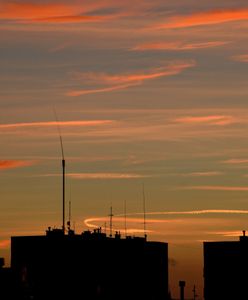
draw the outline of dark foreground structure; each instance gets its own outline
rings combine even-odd
[[[229,300],[243,300],[248,299],[248,290],[247,285],[248,273],[248,238],[243,231],[243,236],[241,236],[239,241],[221,242],[204,242],[204,294],[205,300],[218,300],[222,299]]]
[[[45,236],[11,237],[11,267],[16,277],[15,280],[18,284],[16,290],[19,295],[18,299],[50,300],[59,299],[66,299],[70,300],[79,299],[117,299],[135,299],[164,300],[168,299],[168,243],[149,242],[144,238],[127,237],[123,240],[118,232],[113,238],[107,236],[98,229],[92,233],[87,231],[81,235],[77,235],[71,232],[66,236],[62,230],[53,230],[49,228]]]

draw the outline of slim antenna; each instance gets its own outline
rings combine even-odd
[[[124,223],[125,233],[125,237],[127,237],[127,219],[126,204],[126,200],[125,198],[124,205]]]
[[[146,203],[145,192],[144,183],[142,184],[143,198],[143,204],[144,220],[144,224],[143,222],[144,226],[144,235],[145,239],[147,238],[146,227]]]
[[[112,206],[111,204],[110,211],[110,216],[109,214],[110,220],[110,237],[112,237],[113,223],[113,215],[114,217],[113,212]]]
[[[194,285],[192,292],[193,290],[193,299],[196,300],[196,299],[198,296],[196,293],[196,286]]]
[[[53,108],[53,109],[57,125],[57,129],[59,134],[61,148],[62,160],[62,230],[65,235],[65,159],[64,154],[63,143],[61,131],[59,124],[59,123],[56,111],[54,107]]]
[[[69,201],[69,219],[67,225],[68,223],[68,229],[70,232],[71,226],[71,201]]]

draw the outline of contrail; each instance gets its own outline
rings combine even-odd
[[[146,212],[146,215],[153,216],[171,216],[169,215],[178,216],[184,216],[191,215],[195,216],[200,215],[223,214],[244,215],[248,214],[248,210],[230,210],[226,209],[218,210],[213,209],[211,210],[202,210],[180,211],[170,211],[150,212]],[[105,217],[97,217],[95,218],[89,218],[84,220],[85,225],[89,228],[96,228],[100,226],[93,224],[94,223],[105,222],[109,220]],[[127,222],[134,223],[142,223],[143,221],[143,212],[137,212],[135,213],[130,213],[126,215],[129,217],[135,217],[140,216],[140,218],[127,218]],[[152,219],[148,219],[149,224],[150,223],[165,223],[172,222],[172,220],[164,220]],[[133,228],[128,230],[128,233],[138,233],[142,232],[142,230]],[[118,215],[116,215],[117,222],[122,222],[124,217],[123,213]],[[120,230],[123,231],[124,229]]]

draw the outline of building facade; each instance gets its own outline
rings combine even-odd
[[[242,235],[239,241],[219,242],[204,242],[204,294],[205,300],[218,300],[222,299],[229,300],[243,300],[248,299],[248,291],[247,287],[248,275],[248,236]]]
[[[85,232],[81,235],[74,234],[64,235],[62,231],[48,229],[46,236],[11,237],[11,266],[16,278],[18,292],[25,299],[43,300],[66,299],[72,300],[77,299],[135,299],[164,300],[168,299],[168,244],[159,242],[149,242],[144,238],[129,237],[122,239],[119,232],[112,238],[106,236],[100,229],[93,232]]]

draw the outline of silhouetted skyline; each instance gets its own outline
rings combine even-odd
[[[0,132],[1,141],[0,156],[1,195],[0,210],[0,257],[4,257],[8,265],[10,260],[10,235],[41,235],[45,225],[61,228],[61,157],[56,121],[52,109],[56,108],[64,142],[64,150],[67,164],[65,218],[68,219],[68,202],[72,202],[72,215],[71,226],[79,232],[101,226],[109,227],[109,210],[112,202],[114,214],[113,229],[139,236],[143,230],[142,181],[145,185],[147,220],[147,233],[151,240],[168,242],[170,246],[169,261],[171,289],[178,292],[178,281],[186,280],[185,297],[191,297],[193,286],[202,292],[202,241],[214,241],[235,240],[241,230],[247,226],[248,205],[247,201],[248,127],[247,85],[246,81],[248,56],[246,42],[248,15],[248,5],[242,1],[232,0],[206,1],[184,0],[179,2],[170,0],[136,0],[132,1],[100,0],[70,0],[23,1],[0,0],[0,24],[1,36],[0,59]],[[127,214],[125,227],[124,208],[125,201]]]

